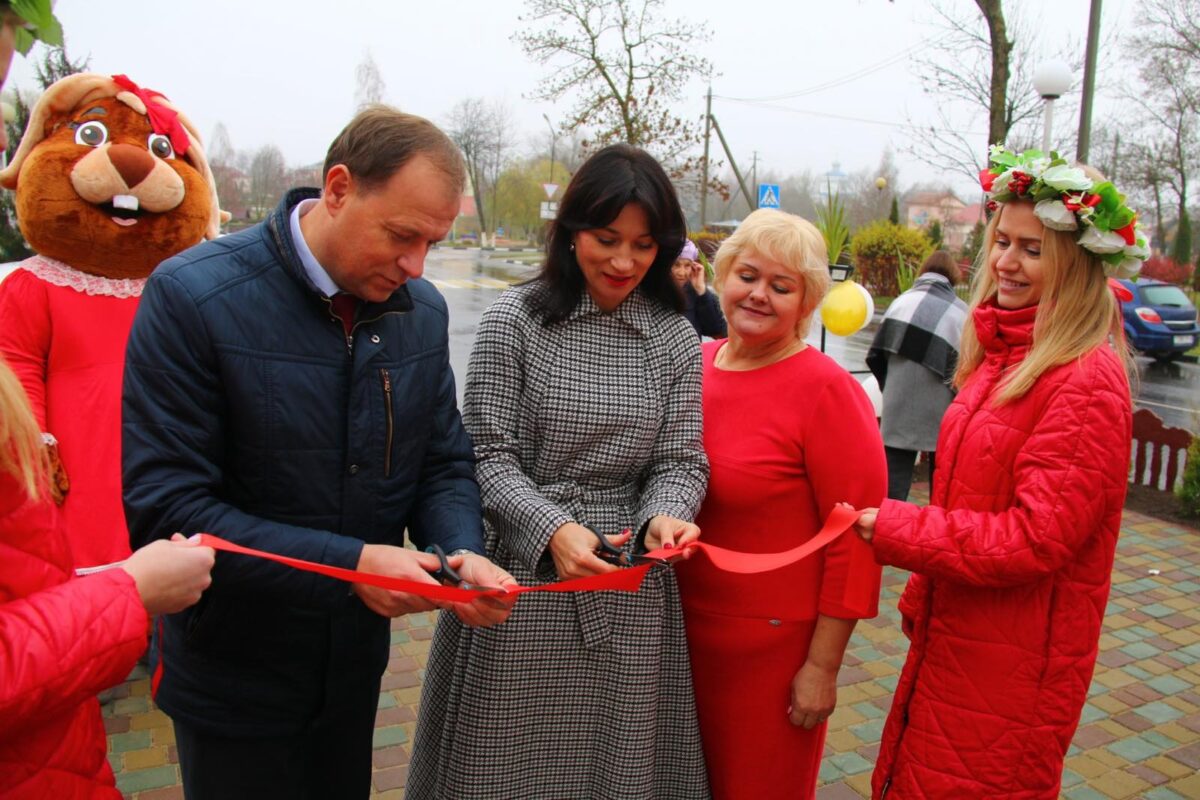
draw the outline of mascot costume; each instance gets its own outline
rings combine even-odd
[[[217,234],[221,220],[214,181],[193,125],[160,94],[139,86],[124,76],[70,75],[52,85],[34,106],[29,123],[11,164],[0,173],[0,185],[15,190],[18,221],[23,236],[35,253],[0,285],[0,352],[19,376],[43,430],[54,475],[52,492],[61,509],[76,568],[118,561],[130,554],[121,493],[121,390],[126,342],[146,279],[160,261]]]

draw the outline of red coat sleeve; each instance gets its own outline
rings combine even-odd
[[[118,684],[125,679],[145,647],[149,628],[148,619],[131,576],[121,569],[77,579],[0,605],[0,739],[20,735],[39,720],[73,708],[102,689]]]
[[[920,506],[888,500],[882,506],[875,526],[874,547],[880,561],[936,578],[989,587],[1013,586],[1034,581],[1062,568],[1099,528],[1115,492],[1123,495],[1129,460],[1131,403],[1126,382],[1115,359],[1105,353],[1092,355],[1064,384],[1055,387],[1013,464],[1015,494],[1009,507],[995,512]],[[978,464],[954,464],[953,471],[981,469]],[[985,486],[984,474],[972,484]]]
[[[887,475],[882,441],[872,405],[859,384],[850,375],[840,375],[828,385],[817,399],[810,418],[815,422],[806,435],[804,447],[805,464],[821,518],[827,518],[837,502],[846,502],[860,508],[877,506],[886,495]],[[825,549],[818,613],[826,616],[847,619],[869,618],[877,615],[881,572],[870,547],[851,532],[837,539]]]
[[[0,353],[19,379],[28,396],[36,418],[42,431],[46,431],[46,373],[51,337],[48,300],[45,283],[26,270],[18,269],[0,284]]]

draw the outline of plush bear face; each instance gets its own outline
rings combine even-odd
[[[54,258],[84,272],[111,278],[139,278],[148,276],[159,262],[203,240],[212,212],[212,197],[204,177],[183,155],[174,153],[169,137],[154,132],[149,119],[118,98],[89,99],[73,110],[47,119],[44,139],[31,151],[21,169],[16,195],[16,210],[21,231],[32,248],[41,255]]]

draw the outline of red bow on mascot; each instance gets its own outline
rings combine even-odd
[[[24,261],[0,286],[0,352],[22,381],[45,435],[55,477],[51,492],[60,504],[76,567],[123,560],[130,552],[121,496],[121,385],[126,342],[145,280],[160,261],[217,234],[221,218],[213,178],[193,125],[159,93],[142,89],[125,76],[72,74],[52,85],[39,100],[11,164],[0,173],[0,185],[15,190],[19,228],[36,255]]]

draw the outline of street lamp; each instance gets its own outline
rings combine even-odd
[[[556,131],[547,114],[543,113],[543,117],[547,123],[551,134],[550,165],[549,183],[553,183],[553,179],[555,156],[555,149],[557,136]]]
[[[1073,78],[1070,66],[1059,60],[1052,60],[1041,65],[1035,73],[1033,79],[1034,88],[1045,101],[1044,123],[1042,149],[1045,154],[1050,154],[1054,102],[1070,89]]]

